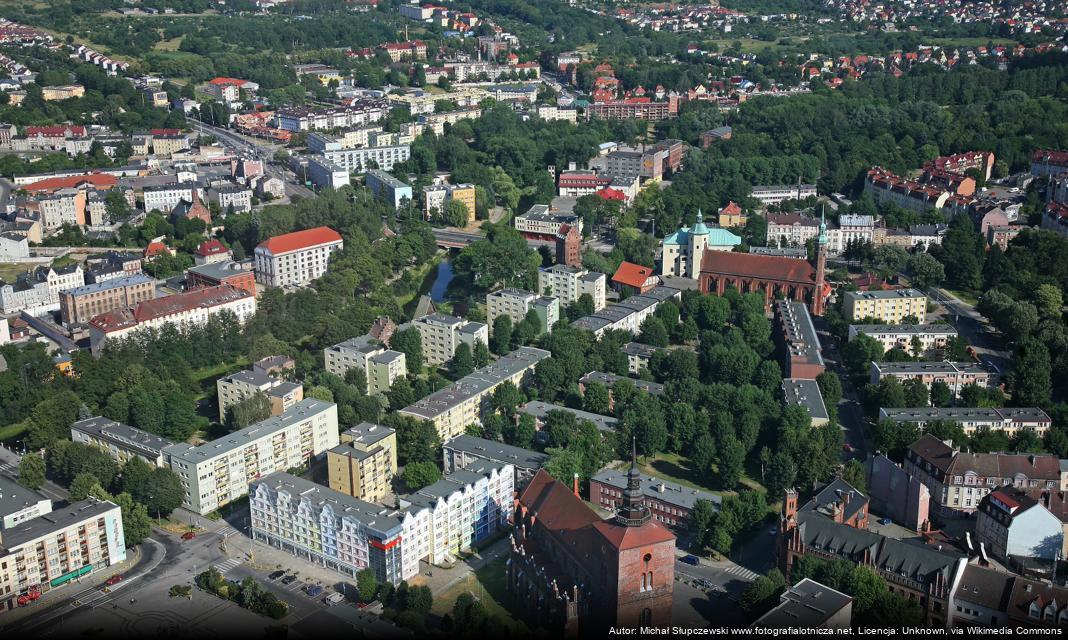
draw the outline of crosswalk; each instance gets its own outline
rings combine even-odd
[[[242,564],[242,560],[232,558],[220,563],[213,566],[222,574],[226,575],[225,574],[231,570]]]
[[[753,581],[760,575],[754,572],[737,565],[726,568],[726,573],[734,575],[746,581]]]
[[[18,474],[18,463],[9,462],[5,463],[0,463],[0,473],[17,476]]]
[[[230,526],[225,526],[215,531],[218,533],[225,539],[240,532],[238,530]]]

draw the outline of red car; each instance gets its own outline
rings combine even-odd
[[[185,533],[181,536],[182,541],[183,540],[191,540],[195,538],[196,537],[196,533],[192,531],[190,531]]]
[[[116,574],[106,580],[105,584],[108,586],[113,586],[118,583],[122,581],[125,577],[121,574]]]
[[[856,450],[855,449],[851,444],[847,443],[845,443],[842,447],[843,451],[847,452],[848,453],[852,453]]]

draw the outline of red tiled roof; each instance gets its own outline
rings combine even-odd
[[[1040,149],[1033,152],[1032,163],[1042,164],[1068,165],[1068,151],[1049,150],[1045,149]]]
[[[626,196],[623,191],[607,187],[595,192],[596,195],[605,200],[626,201]]]
[[[674,535],[653,519],[640,527],[626,527],[606,521],[602,521],[594,524],[593,528],[605,538],[608,543],[621,550],[676,540]]]
[[[639,289],[643,288],[646,282],[653,274],[653,268],[643,266],[623,261],[611,279],[616,282]]]
[[[543,527],[554,531],[579,529],[601,521],[600,517],[569,489],[543,469],[539,470],[519,496],[519,503],[525,506],[534,514]]]
[[[707,251],[704,256],[701,267],[701,272],[756,278],[760,279],[815,284],[815,268],[806,260],[776,256],[771,256],[733,252]]]
[[[61,137],[65,136],[68,130],[75,136],[81,137],[86,135],[86,130],[84,126],[78,125],[61,125],[57,126],[27,126],[24,131],[24,135],[28,137],[40,135],[46,137]]]
[[[264,248],[274,255],[278,255],[305,249],[319,245],[342,241],[340,234],[332,229],[324,226],[277,236],[260,243],[257,248]]]
[[[27,191],[50,191],[67,188],[73,188],[83,184],[88,184],[95,188],[109,188],[117,185],[118,179],[112,174],[89,174],[87,175],[49,178],[21,187]]]
[[[239,79],[227,77],[218,77],[209,81],[209,83],[217,86],[224,85],[232,85],[239,86],[244,85],[247,81]]]
[[[170,252],[169,248],[164,243],[156,241],[149,244],[144,251],[144,256],[149,257]]]
[[[201,244],[197,249],[195,253],[196,255],[204,257],[223,254],[229,251],[218,239],[212,239]]]
[[[181,135],[182,131],[180,129],[166,128],[159,128],[157,129],[151,129],[150,132],[153,136],[172,136]]]
[[[742,208],[733,201],[729,201],[727,205],[722,208],[719,212],[722,215],[738,215],[742,213]]]
[[[90,320],[90,324],[107,333],[126,328],[148,321],[173,315],[199,307],[212,307],[244,298],[253,296],[251,292],[226,284],[203,288],[184,293],[147,300],[140,303],[135,307],[118,309],[96,316]]]

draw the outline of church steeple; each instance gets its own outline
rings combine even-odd
[[[631,527],[641,526],[650,520],[651,512],[645,504],[644,495],[641,488],[641,475],[636,462],[636,440],[632,438],[632,463],[627,476],[627,488],[624,493],[623,501],[617,512],[615,520],[619,525]]]
[[[821,218],[816,250],[815,284],[810,307],[812,315],[822,316],[824,312],[828,290],[825,281],[825,275],[828,240],[825,218],[825,208],[821,208]]]

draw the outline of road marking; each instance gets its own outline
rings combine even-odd
[[[238,530],[230,526],[225,526],[215,531],[218,533],[225,539],[240,532]]]
[[[749,581],[755,580],[760,575],[740,566],[735,565],[726,569],[726,572],[730,574],[735,575]]]
[[[225,574],[243,563],[241,559],[231,558],[224,562],[214,565],[214,566],[220,573]]]

